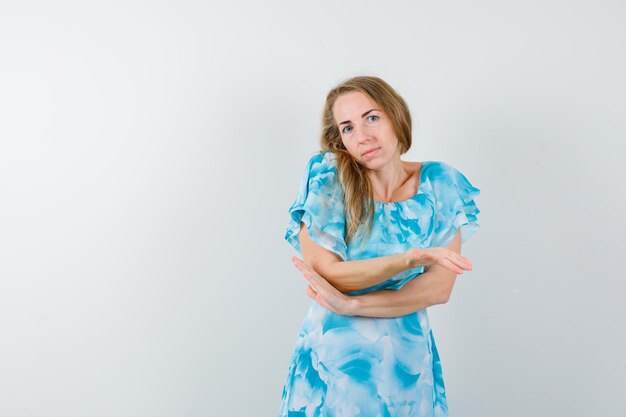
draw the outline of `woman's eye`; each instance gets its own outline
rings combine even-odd
[[[368,119],[372,120],[370,121],[375,121],[379,119],[379,116],[377,115],[371,115],[367,117],[369,118]],[[342,133],[345,133],[350,132],[345,130],[352,127],[349,126],[346,126],[342,129]],[[370,119],[370,118],[374,118],[375,119]]]

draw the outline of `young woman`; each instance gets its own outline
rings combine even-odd
[[[313,300],[302,325],[292,357],[283,391],[280,416],[404,416],[447,416],[448,410],[441,367],[426,309],[433,305],[447,303],[457,275],[472,269],[471,262],[461,254],[461,244],[478,230],[478,209],[473,199],[480,193],[457,168],[440,161],[407,162],[399,158],[411,147],[411,117],[405,101],[381,78],[364,76],[351,78],[328,92],[322,120],[321,150],[309,159],[295,203],[289,209],[291,217],[284,237],[303,257],[292,259],[308,281],[307,293]]]

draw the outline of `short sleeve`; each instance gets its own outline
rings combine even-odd
[[[443,162],[438,162],[430,177],[434,196],[435,208],[434,233],[430,247],[446,247],[456,234],[457,229],[461,228],[461,242],[467,241],[479,228],[478,215],[480,211],[474,200],[480,193],[479,189],[473,186],[462,173],[450,165]]]
[[[339,255],[343,260],[347,260],[347,247],[345,241],[345,221],[343,189],[339,180],[336,167],[336,154],[326,151],[321,153],[317,153],[310,158],[300,182],[298,194],[294,202],[289,209],[290,218],[286,230],[285,238],[297,251],[301,253],[299,236],[300,222],[305,222],[310,238],[321,246]]]

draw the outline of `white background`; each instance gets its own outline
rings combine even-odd
[[[414,145],[404,160],[442,160],[461,170],[482,192],[477,201],[481,228],[462,248],[475,268],[458,279],[450,303],[428,309],[441,356],[451,417],[606,416],[625,415],[626,370],[624,236],[626,230],[623,161],[626,126],[626,7],[622,1],[427,1],[380,2],[362,1],[194,2],[189,1],[1,2],[0,16],[0,415],[10,417],[277,416],[290,355],[309,301],[305,282],[288,258],[295,252],[283,239],[288,213],[309,155],[318,148],[319,122],[326,92],[340,81],[355,75],[376,75],[386,80],[407,100],[414,119]]]

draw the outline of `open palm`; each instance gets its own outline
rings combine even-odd
[[[295,266],[299,269],[310,284],[307,288],[307,294],[323,307],[338,314],[347,315],[351,315],[351,308],[353,304],[351,297],[347,296],[339,291],[320,275],[309,265],[299,258],[292,256],[291,258]]]

